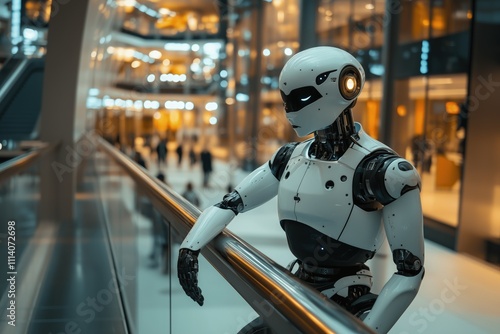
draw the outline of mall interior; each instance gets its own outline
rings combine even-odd
[[[372,333],[372,329],[292,276],[285,266],[294,259],[276,213],[276,198],[249,212],[241,214],[201,252],[198,281],[206,300],[202,308],[185,295],[177,279],[177,258],[180,244],[202,211],[217,203],[255,168],[266,163],[283,144],[309,139],[297,136],[287,120],[278,86],[281,69],[294,54],[314,46],[334,46],[350,52],[365,69],[366,83],[353,108],[353,116],[370,136],[384,143],[413,164],[420,174],[425,246],[425,276],[418,294],[389,333],[499,333],[500,315],[500,112],[500,0],[0,0],[0,333],[204,333],[236,333],[255,318],[262,319],[276,333]],[[373,293],[377,293],[396,269],[386,242],[368,263],[373,273]],[[210,152],[212,170],[205,184],[203,153]],[[194,188],[194,197],[186,192],[189,184]]]

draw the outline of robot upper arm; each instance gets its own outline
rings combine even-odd
[[[422,214],[419,191],[421,186],[419,174],[408,161],[390,152],[384,152],[368,158],[362,165],[364,169],[362,180],[365,187],[365,192],[372,198],[384,205],[383,214],[385,228],[393,254],[393,260],[397,267],[399,275],[408,276],[414,276],[420,273],[423,267],[423,258],[424,254],[423,239]]]
[[[298,143],[290,143],[281,147],[273,156],[268,163],[262,165],[245,178],[231,193],[225,195],[222,201],[214,206],[224,209],[231,210],[236,214],[250,210],[260,205],[269,200],[277,194],[279,181],[294,150]]]

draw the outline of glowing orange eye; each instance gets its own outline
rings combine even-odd
[[[348,78],[345,83],[345,86],[348,91],[353,91],[356,85],[356,80],[353,78]]]
[[[360,92],[362,83],[360,73],[354,66],[348,65],[341,72],[339,78],[339,89],[341,94],[344,99],[348,100],[352,100],[356,98]]]

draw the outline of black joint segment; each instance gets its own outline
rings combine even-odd
[[[385,175],[389,165],[395,160],[401,157],[393,152],[385,150],[378,150],[365,157],[358,166],[355,172],[353,186],[353,192],[356,204],[361,207],[371,208],[372,210],[378,207],[376,203],[380,205],[386,205],[396,200],[387,192],[385,185]]]
[[[413,166],[407,161],[402,161],[398,163],[398,168],[402,171],[409,171],[413,169]]]
[[[415,276],[420,273],[423,268],[421,259],[416,256],[409,251],[405,249],[397,249],[393,251],[393,260],[396,265],[398,270],[397,274],[405,276]]]
[[[417,185],[413,186],[407,185],[405,185],[401,191],[401,196],[406,193],[414,189],[417,189],[417,187],[420,191],[420,187],[418,183]]]
[[[232,210],[236,215],[240,212],[243,211],[244,207],[242,199],[239,193],[235,190],[230,193],[229,193],[224,196],[222,201],[214,205],[217,207],[224,209]]]
[[[269,161],[269,165],[272,173],[276,178],[278,180],[280,180],[283,174],[287,164],[295,148],[298,144],[298,142],[292,142],[294,143],[289,143],[281,147],[276,154],[273,161]]]

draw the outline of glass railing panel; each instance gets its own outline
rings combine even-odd
[[[0,303],[0,321],[8,321],[8,313],[7,307],[11,301],[16,301],[14,295],[7,293],[11,284],[6,283],[8,278],[15,277],[13,282],[17,281],[17,288],[19,288],[19,282],[23,274],[19,268],[24,261],[23,256],[35,232],[38,219],[38,204],[40,197],[40,190],[39,163],[35,163],[20,173],[0,181],[0,268],[3,268],[0,272]],[[22,313],[19,305],[16,311],[18,315]],[[24,305],[25,308],[30,305]]]
[[[170,300],[170,281],[167,267],[163,264],[168,257],[163,256],[160,242],[158,225],[166,226],[161,222],[162,218],[154,209],[150,200],[128,175],[112,160],[101,152],[97,152],[95,158],[96,167],[99,181],[100,194],[107,223],[116,269],[122,289],[122,296],[128,322],[133,333],[165,333],[169,326],[170,318],[169,314]]]
[[[2,248],[1,254],[8,254],[5,248],[10,242],[15,244],[15,256],[18,262],[21,258],[24,250],[34,233],[36,227],[38,214],[38,202],[40,198],[39,178],[39,165],[36,163],[25,171],[10,178],[0,182],[0,244]],[[6,256],[0,256],[0,263],[1,267],[6,269],[7,265],[3,266],[6,261]]]
[[[217,333],[235,333],[258,315],[253,309],[231,286],[204,257],[200,255],[200,266],[202,270],[199,277],[206,301],[202,308],[186,295],[178,282],[176,266],[178,251],[183,238],[170,224],[167,217],[163,217],[156,209],[144,190],[138,187],[133,180],[111,159],[101,152],[97,152],[95,157],[101,197],[110,235],[117,271],[134,277],[130,282],[126,281],[122,291],[129,323],[134,331],[141,333]]]
[[[233,288],[223,276],[201,255],[199,257],[199,267],[200,269],[198,278],[200,287],[204,298],[204,303],[201,307],[189,297],[184,292],[177,279],[177,272],[175,266],[177,262],[179,243],[174,241],[171,254],[171,260],[174,266],[171,285],[170,296],[172,304],[171,311],[171,334],[195,333],[218,334],[235,334],[251,321],[258,317],[257,313],[247,301],[237,292]],[[254,307],[259,307],[260,302],[255,300]]]

